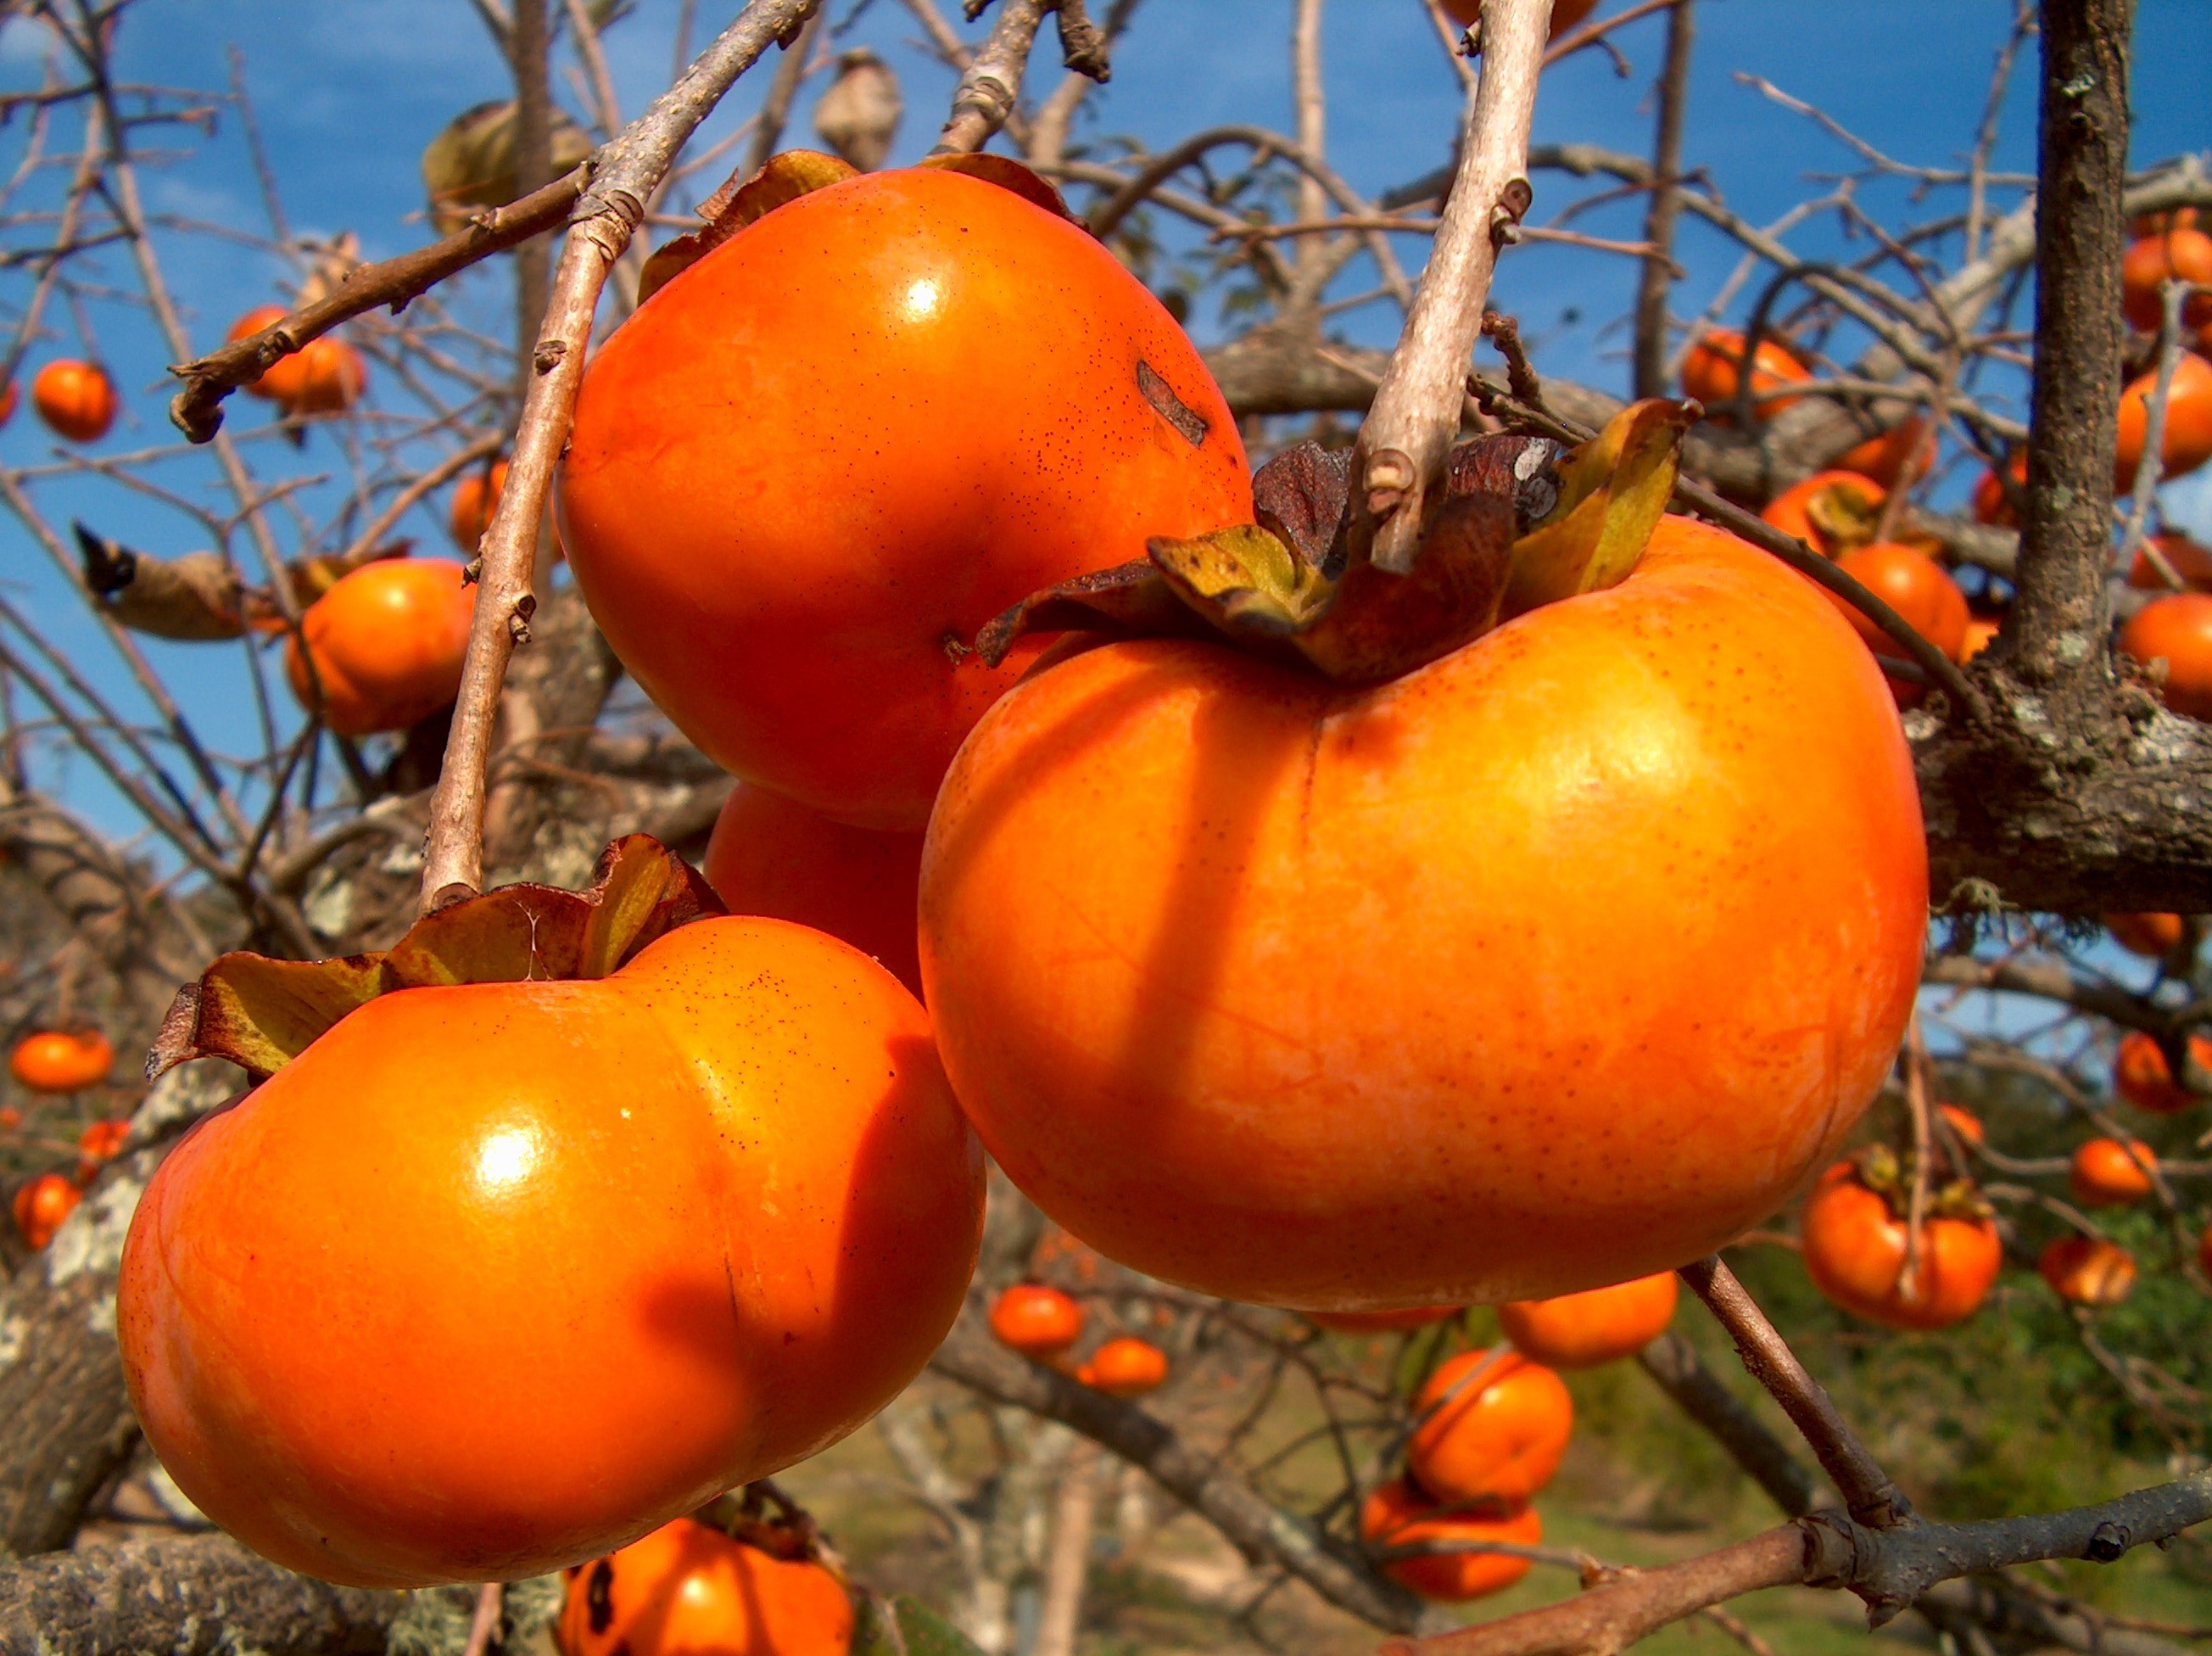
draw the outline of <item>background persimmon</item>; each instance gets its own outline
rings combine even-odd
[[[2123,1037],[2116,1054],[2113,1072],[2115,1090],[2127,1101],[2152,1114],[2172,1115],[2192,1107],[2199,1100],[2176,1081],[2161,1047],[2154,1038],[2144,1031],[2132,1031]],[[2193,1034],[2190,1038],[2190,1053],[2200,1065],[2212,1068],[2212,1038]]]
[[[2154,546],[2189,590],[2212,590],[2212,551],[2179,532],[2167,531],[2148,537],[2149,544]],[[2136,588],[2163,592],[2171,590],[2162,572],[2159,570],[2144,551],[2138,550],[2126,574],[2127,585]]]
[[[1553,0],[1549,24],[1549,36],[1553,39],[1583,21],[1595,8],[1598,0]],[[1482,0],[1442,0],[1443,8],[1447,15],[1464,29],[1479,24],[1482,11]]]
[[[2118,636],[2117,649],[2148,667],[2161,661],[2164,665],[2160,694],[2166,705],[2175,713],[2199,720],[2212,720],[2212,594],[2180,593],[2153,600],[2127,621]]]
[[[1500,1542],[1523,1548],[1541,1544],[1542,1523],[1533,1507],[1503,1514],[1449,1511],[1401,1479],[1379,1486],[1362,1506],[1361,1536],[1370,1548],[1378,1549],[1434,1543]],[[1471,1550],[1412,1556],[1383,1562],[1383,1573],[1423,1598],[1446,1602],[1462,1602],[1493,1594],[1515,1584],[1528,1573],[1532,1560],[1508,1553]]]
[[[1835,469],[1858,472],[1889,488],[1919,479],[1932,467],[1938,450],[1936,429],[1924,416],[1915,415],[1853,447],[1834,461]]]
[[[677,1519],[607,1556],[570,1569],[556,1637],[562,1656],[844,1656],[851,1645],[854,1613],[846,1589],[825,1567],[807,1558],[783,1559],[689,1518]]]
[[[2176,913],[2108,913],[2101,917],[2116,941],[2130,952],[2148,959],[2162,959],[2180,945],[2185,931],[2184,918]]]
[[[112,1043],[97,1030],[37,1031],[21,1038],[11,1052],[9,1065],[12,1078],[31,1091],[48,1094],[72,1093],[106,1081],[115,1061]]]
[[[800,197],[751,223],[654,294],[598,352],[585,378],[558,490],[562,537],[578,582],[605,636],[648,695],[718,764],[836,818],[871,827],[918,830],[960,738],[1042,646],[994,670],[957,654],[981,626],[1008,606],[1060,579],[1143,557],[1147,536],[1189,536],[1251,517],[1242,439],[1195,348],[1158,301],[1085,230],[994,185],[940,169],[908,169],[858,177]],[[1195,445],[1146,395],[1157,381],[1205,423]]]
[[[1996,468],[1984,468],[1976,483],[1971,496],[1971,512],[1978,521],[1996,527],[2017,528],[2021,521]],[[2027,459],[2023,450],[2014,457],[2007,469],[2015,489],[2025,490]]]
[[[303,376],[301,353],[293,352],[280,357],[259,376],[242,387],[250,394],[288,407],[298,397]],[[239,318],[226,335],[227,344],[247,338],[283,320],[289,313],[285,307],[271,304],[255,307]]]
[[[1127,1398],[1144,1395],[1158,1388],[1167,1378],[1170,1365],[1165,1353],[1148,1341],[1124,1336],[1103,1343],[1081,1368],[1078,1376],[1084,1384],[1109,1395]]]
[[[922,1010],[890,974],[843,943],[779,921],[718,917],[681,927],[606,978],[399,989],[359,1008],[238,1103],[201,1123],[162,1163],[137,1209],[122,1263],[118,1325],[131,1397],[148,1440],[185,1494],[234,1536],[287,1567],[362,1586],[517,1578],[575,1562],[628,1542],[726,1490],[814,1453],[867,1419],[915,1375],[957,1314],[981,1233],[981,1158],[941,1078]]]
[[[993,1304],[988,1318],[994,1336],[1011,1349],[1037,1360],[1048,1360],[1064,1353],[1079,1339],[1086,1318],[1081,1305],[1065,1292],[1044,1284],[1018,1284],[1000,1292]]]
[[[33,405],[42,420],[58,435],[78,442],[92,442],[105,435],[111,428],[118,408],[118,399],[112,380],[103,366],[74,359],[57,359],[44,365],[33,379],[32,391]]]
[[[1745,335],[1735,330],[1712,329],[1705,333],[1685,357],[1680,374],[1685,395],[1703,404],[1708,418],[1724,423],[1733,418],[1745,348]],[[1780,340],[1763,337],[1753,358],[1752,390],[1762,394],[1812,378],[1812,372]],[[1759,418],[1771,419],[1798,399],[1783,396],[1757,405]]]
[[[344,575],[308,608],[301,618],[301,630],[315,665],[315,682],[310,682],[297,637],[288,640],[285,661],[288,681],[303,707],[320,711],[331,731],[350,736],[405,728],[453,702],[459,691],[476,589],[463,583],[461,565],[444,559],[400,557],[368,563]]]
[[[82,1196],[80,1188],[62,1174],[51,1172],[35,1176],[16,1190],[11,1205],[13,1221],[25,1244],[34,1251],[44,1249],[63,1221],[76,1208]]]
[[[1574,1411],[1571,1397],[1557,1373],[1508,1348],[1494,1353],[1474,1349],[1450,1357],[1431,1372],[1413,1403],[1419,1422],[1407,1446],[1409,1474],[1423,1491],[1444,1502],[1491,1502],[1516,1507],[1529,1500],[1555,1476],[1571,1434]]]
[[[1923,1221],[1919,1253],[1909,1289],[1905,1274],[1908,1241],[1906,1221],[1883,1193],[1863,1182],[1854,1164],[1840,1161],[1825,1171],[1800,1216],[1804,1264],[1816,1288],[1833,1303],[1869,1320],[1900,1330],[1932,1330],[1951,1327],[1972,1315],[1984,1300],[2002,1267],[2003,1245],[1993,1222],[1987,1218],[1929,1215]]]
[[[1962,658],[1970,616],[1964,594],[1947,571],[1923,553],[1897,543],[1875,543],[1844,554],[1836,560],[1838,566],[1882,599],[1929,642],[1954,661]],[[1903,648],[1863,613],[1838,598],[1832,600],[1875,654],[1901,658]]]
[[[2142,332],[2155,333],[2162,323],[2161,287],[2168,280],[2212,285],[2212,236],[2194,227],[2176,226],[2156,234],[2136,237],[2126,248],[2122,265],[2123,309],[2130,323]],[[2191,329],[2212,318],[2212,296],[2194,294],[2183,301],[2183,323]]]
[[[1669,516],[1621,586],[1543,606],[1394,683],[1346,689],[1199,641],[1103,644],[1032,678],[986,715],[945,783],[924,854],[922,972],[948,1075],[1000,1165],[1059,1223],[1110,1258],[1223,1297],[1309,1310],[1370,1310],[1547,1296],[1619,1282],[1695,1259],[1772,1212],[1841,1142],[1887,1073],[1918,977],[1927,877],[1917,795],[1898,718],[1872,657],[1820,593],[1773,559],[1710,527]],[[1789,697],[1745,697],[1737,686],[1773,678]],[[1732,1124],[1726,1144],[1704,1129],[1719,1111]]]
[[[1515,1348],[1533,1361],[1556,1369],[1592,1367],[1631,1355],[1667,1329],[1675,1309],[1680,1288],[1674,1272],[1663,1272],[1602,1288],[1541,1300],[1510,1302],[1498,1308],[1501,1330]]]
[[[96,1121],[87,1126],[77,1137],[77,1148],[80,1155],[79,1182],[88,1182],[100,1166],[112,1160],[118,1154],[129,1134],[130,1123],[127,1119],[116,1118]]]
[[[719,813],[701,870],[730,911],[793,921],[826,932],[877,958],[919,995],[921,988],[915,919],[923,836],[854,827],[839,823],[762,786],[739,782]]]
[[[469,557],[476,556],[501,496],[510,465],[505,458],[494,461],[489,468],[471,467],[455,485],[448,512],[448,530],[454,545]]]
[[[0,382],[0,427],[4,427],[15,412],[20,399],[19,389],[15,381],[11,378]]]
[[[1814,474],[1776,496],[1759,514],[1764,521],[1832,558],[1872,541],[1887,491],[1881,484],[1854,470],[1831,470]]]
[[[2138,1142],[2125,1142],[2106,1137],[2094,1137],[2078,1146],[2069,1165],[2069,1186],[2076,1202],[2086,1207],[2117,1206],[2132,1202],[2150,1195],[2154,1188],[2149,1170],[2155,1167],[2157,1159],[2148,1147]]]
[[[293,356],[299,364],[295,386],[285,401],[286,411],[295,414],[341,413],[352,406],[367,390],[367,364],[358,351],[340,338],[325,334],[308,341]]]
[[[2103,1308],[2118,1304],[2128,1299],[2138,1272],[2135,1260],[2127,1251],[2104,1239],[2070,1233],[2049,1243],[2039,1257],[2038,1270],[2057,1294],[2071,1303]]]
[[[2169,388],[2161,451],[2162,478],[2173,478],[2192,472],[2212,457],[2212,364],[2191,351],[2181,352]],[[2154,368],[2129,383],[2122,393],[2118,411],[2115,489],[2121,495],[2131,493],[2148,439],[2148,401],[2156,386]]]

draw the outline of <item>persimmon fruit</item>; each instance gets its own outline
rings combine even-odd
[[[1960,663],[1972,661],[1995,642],[2002,629],[2001,617],[1974,613],[1971,612],[1959,656]]]
[[[1501,1543],[1526,1548],[1541,1544],[1541,1519],[1532,1507],[1502,1513],[1448,1511],[1401,1478],[1374,1490],[1362,1507],[1362,1539],[1373,1549],[1431,1544]],[[1425,1599],[1459,1603],[1487,1596],[1513,1586],[1528,1574],[1532,1560],[1506,1553],[1471,1550],[1419,1555],[1382,1562],[1383,1574]]]
[[[2139,912],[2107,914],[2102,916],[2105,924],[2120,947],[2146,959],[2163,959],[2180,946],[2185,933],[2185,922],[2179,914]]]
[[[719,813],[701,869],[731,912],[759,915],[807,925],[841,939],[881,961],[918,995],[921,990],[915,921],[922,835],[856,828],[836,821],[761,786],[739,782]]]
[[[1680,373],[1684,394],[1704,405],[1707,417],[1721,423],[1732,420],[1744,357],[1745,335],[1735,330],[1714,329],[1705,334],[1686,356]],[[1813,372],[1778,339],[1763,338],[1753,356],[1752,389],[1756,396],[1777,391],[1789,385],[1811,380]],[[1779,397],[1757,404],[1759,418],[1771,419],[1799,399],[1793,397]]]
[[[106,1081],[115,1058],[111,1041],[98,1030],[39,1030],[21,1038],[10,1053],[10,1075],[16,1082],[32,1092],[46,1094],[74,1093]]]
[[[2116,641],[2118,650],[2147,667],[2164,663],[2160,694],[2168,709],[2187,717],[2212,721],[2212,594],[2193,593],[2172,594],[2148,602],[2125,623]]]
[[[288,412],[296,415],[340,413],[350,409],[366,392],[368,375],[366,361],[352,345],[333,335],[324,335],[306,342],[295,355],[300,365],[295,388],[284,404]]]
[[[1168,1357],[1158,1346],[1139,1338],[1122,1336],[1104,1342],[1079,1369],[1078,1377],[1084,1385],[1112,1396],[1127,1398],[1147,1394],[1165,1382],[1169,1371]]]
[[[1937,452],[1936,429],[1924,416],[1915,415],[1853,447],[1833,462],[1836,469],[1860,473],[1891,489],[1918,479],[1932,468]]]
[[[1874,543],[1837,557],[1837,566],[1886,601],[1924,638],[1952,661],[1962,660],[1970,617],[1964,594],[1943,567],[1916,549],[1896,543]],[[1904,648],[1870,618],[1838,596],[1832,600],[1875,654],[1901,659]]]
[[[2075,1202],[2087,1208],[2126,1205],[2151,1195],[2154,1188],[2149,1170],[2156,1166],[2156,1157],[2147,1145],[2106,1137],[2093,1137],[2078,1146],[2069,1165],[2069,1186]]]
[[[79,442],[95,442],[111,429],[120,403],[112,379],[103,366],[75,359],[57,359],[44,365],[33,380],[32,394],[33,408],[46,425],[61,436]]]
[[[1804,1264],[1815,1288],[1835,1305],[1868,1320],[1905,1330],[1935,1330],[1954,1326],[1978,1311],[1996,1280],[2002,1263],[2002,1244],[1993,1221],[1985,1217],[1929,1215],[1923,1218],[1917,1259],[1909,1284],[1905,1274],[1908,1242],[1907,1221],[1884,1193],[1863,1181],[1855,1165],[1845,1160],[1826,1169],[1805,1205],[1801,1219]]]
[[[2181,533],[2166,531],[2148,538],[2188,591],[2212,590],[2212,551]],[[2147,551],[2138,550],[2126,574],[2127,585],[2138,589],[2164,592],[2172,591],[2162,572],[2154,564]]]
[[[455,485],[449,508],[448,525],[450,536],[456,546],[466,555],[474,557],[495,512],[509,469],[509,462],[501,458],[487,467],[471,468]]]
[[[1678,1301],[1679,1286],[1674,1272],[1662,1272],[1613,1285],[1541,1300],[1508,1302],[1498,1310],[1503,1333],[1516,1349],[1535,1362],[1554,1369],[1573,1369],[1597,1366],[1632,1355],[1668,1329]]]
[[[1194,347],[1162,305],[1084,229],[1000,186],[939,168],[910,168],[860,175],[799,197],[751,222],[656,291],[597,353],[585,377],[559,481],[560,532],[577,581],[602,630],[647,695],[716,763],[833,817],[867,827],[918,831],[961,737],[1042,648],[1035,643],[995,670],[963,652],[979,628],[1012,603],[1055,581],[1144,556],[1147,536],[1192,536],[1251,517],[1250,483],[1237,424]]]
[[[994,1336],[1012,1349],[1035,1359],[1045,1361],[1062,1355],[1079,1339],[1086,1317],[1081,1304],[1060,1289],[1042,1284],[1018,1284],[1003,1291],[994,1302],[988,1318]]]
[[[1978,1148],[1986,1143],[1986,1131],[1981,1119],[1963,1107],[1949,1104],[1941,1104],[1936,1106],[1937,1114],[1950,1126],[1952,1130],[1965,1145]]]
[[[2162,1116],[2179,1113],[2194,1106],[2200,1100],[2178,1082],[2158,1041],[2146,1032],[2134,1031],[2123,1037],[2116,1054],[2113,1072],[2115,1091],[2128,1102],[2150,1113]],[[2212,1070],[2212,1038],[2193,1034],[2190,1038],[2190,1053],[2198,1064]]]
[[[2144,333],[2156,334],[2162,322],[2162,284],[2170,280],[2198,284],[2212,284],[2212,237],[2197,228],[2177,226],[2159,233],[2136,237],[2124,251],[2122,267],[2123,310],[2130,324]],[[2212,295],[2191,295],[2183,300],[2182,324],[2191,330],[2212,319]]]
[[[1553,39],[1582,22],[1595,7],[1598,0],[1553,0],[1549,21],[1549,38]],[[1442,0],[1443,10],[1463,29],[1478,26],[1482,14],[1482,0]]]
[[[1668,516],[1620,585],[1540,606],[1429,665],[1376,685],[1341,685],[1203,641],[1158,639],[1100,644],[1032,677],[987,714],[946,777],[923,854],[922,973],[948,1075],[1000,1165],[1055,1221],[1112,1259],[1222,1297],[1310,1311],[1376,1310],[1545,1297],[1625,1281],[1701,1257],[1771,1213],[1850,1131],[1888,1072],[1918,977],[1928,876],[1917,798],[1899,721],[1872,657],[1810,582],[1717,528]]]
[[[682,1517],[606,1556],[569,1569],[556,1640],[562,1656],[845,1656],[851,1646],[854,1619],[851,1599],[836,1574],[805,1556],[787,1559],[689,1518]]]
[[[1434,1324],[1462,1315],[1464,1306],[1424,1306],[1381,1311],[1316,1312],[1307,1313],[1313,1323],[1333,1331],[1354,1334],[1404,1331]]]
[[[304,367],[300,352],[291,352],[276,360],[260,376],[241,387],[249,394],[287,407],[298,397],[302,381]],[[284,306],[270,304],[253,308],[239,318],[226,335],[226,344],[236,344],[283,321],[289,313]]]
[[[2050,1243],[2039,1257],[2038,1271],[2056,1293],[2070,1303],[2106,1308],[2125,1301],[2130,1293],[2138,1271],[2133,1257],[2126,1250],[2104,1239],[2070,1233]]]
[[[2162,479],[2172,479],[2192,472],[2212,458],[2212,363],[2191,351],[2181,352],[2169,388],[2160,454]],[[2148,441],[2148,404],[2156,387],[2155,368],[2130,381],[2123,392],[2118,407],[2115,490],[2123,496],[2131,493]]]
[[[128,1135],[131,1123],[126,1119],[117,1118],[96,1121],[87,1126],[79,1135],[77,1145],[80,1158],[79,1181],[88,1181],[100,1166],[111,1160],[119,1153]]]
[[[19,404],[20,395],[18,387],[13,378],[0,382],[0,427],[4,427],[11,418]]]
[[[1872,542],[1887,491],[1881,484],[1853,470],[1832,470],[1814,474],[1776,496],[1759,514],[1765,521],[1832,558]]]
[[[344,575],[305,611],[300,626],[315,668],[311,682],[298,636],[288,640],[285,660],[288,681],[302,707],[320,711],[328,727],[338,735],[353,736],[406,728],[453,702],[459,691],[474,605],[474,588],[464,583],[461,565],[441,558],[399,557],[368,563]]]
[[[1556,1473],[1571,1434],[1574,1406],[1558,1373],[1510,1349],[1462,1352],[1436,1367],[1414,1399],[1419,1423],[1407,1444],[1407,1469],[1420,1489],[1443,1501],[1522,1505],[1547,1485]]]
[[[82,1196],[80,1188],[62,1174],[51,1172],[34,1177],[17,1189],[12,1201],[12,1215],[16,1229],[26,1245],[35,1251],[45,1248],[64,1220],[76,1208]]]
[[[981,1236],[982,1160],[938,1068],[924,1011],[890,974],[844,943],[780,921],[721,916],[681,926],[605,977],[398,989],[349,1013],[239,1102],[203,1120],[164,1160],[137,1207],[122,1259],[117,1319],[130,1393],[148,1440],[187,1496],[234,1537],[286,1568],[361,1586],[521,1579],[617,1549],[727,1489],[809,1457],[863,1422],[915,1377],[957,1315]]]
[[[1971,498],[1971,512],[1978,521],[1998,527],[2018,528],[2021,519],[1995,467],[1986,467],[1976,482]],[[2015,455],[2006,470],[2015,490],[2025,490],[2027,472],[2027,457],[2024,450]]]

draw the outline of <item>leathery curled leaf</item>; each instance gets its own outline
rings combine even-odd
[[[381,995],[416,988],[483,983],[597,979],[616,971],[652,942],[683,924],[725,911],[701,875],[648,835],[632,835],[614,842],[600,857],[592,888],[580,893],[537,884],[517,884],[457,903],[422,918],[391,950],[319,962],[286,961],[244,952],[227,953],[177,995],[146,1062],[149,1080],[191,1058],[226,1057],[260,1078],[276,1072],[349,1013]]]
[[[1500,618],[1507,619],[1547,603],[1619,584],[1639,560],[1675,487],[1680,439],[1696,417],[1692,405],[1649,398],[1622,409],[1594,438],[1564,454],[1557,467],[1559,491],[1557,505],[1515,545]]]

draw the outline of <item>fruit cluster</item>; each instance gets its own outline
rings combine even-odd
[[[9,1203],[14,1224],[23,1243],[34,1251],[44,1249],[63,1221],[79,1205],[84,1189],[103,1165],[119,1153],[127,1135],[128,1122],[118,1119],[97,1119],[84,1126],[74,1142],[76,1164],[73,1171],[54,1170],[37,1174],[17,1187]],[[107,1086],[115,1056],[108,1038],[93,1027],[38,1030],[19,1038],[10,1054],[9,1074],[15,1083],[41,1100],[79,1098]],[[13,1136],[26,1126],[21,1111],[11,1107],[0,1111],[0,1131]],[[58,1136],[49,1141],[56,1151],[70,1148],[70,1140]]]

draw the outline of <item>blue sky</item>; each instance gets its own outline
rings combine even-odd
[[[469,104],[505,94],[504,70],[467,0],[143,0],[125,15],[119,48],[125,77],[219,88],[236,46],[293,226],[313,231],[356,230],[371,258],[426,240],[416,159],[436,129]],[[1688,151],[1741,213],[1765,220],[1815,189],[1808,176],[1850,165],[1844,149],[1734,77],[1761,75],[1912,162],[1952,163],[1969,145],[2011,0],[1701,0]],[[1154,146],[1219,122],[1288,127],[1287,0],[1148,0],[1079,135],[1127,134]],[[1457,85],[1415,0],[1334,0],[1326,32],[1332,158],[1355,186],[1372,192],[1420,174],[1444,158],[1458,103]],[[1521,314],[1548,371],[1619,387],[1622,338],[1598,329],[1624,309],[1634,273],[1625,259],[1531,247],[1505,262],[1496,302]],[[2209,0],[2141,0],[2134,101],[2138,160],[2212,147],[2204,66],[2212,29]],[[1651,117],[1645,102],[1663,25],[1655,17],[1620,33],[1635,73],[1620,79],[1602,54],[1590,52],[1547,73],[1537,113],[1537,141],[1583,141],[1638,152],[1648,148]],[[171,238],[164,264],[199,339],[211,344],[240,310],[276,296],[276,262],[210,239]],[[145,182],[153,208],[208,220],[259,223],[258,195],[234,121],[186,147]],[[127,421],[95,452],[119,452],[167,440],[165,354],[141,317],[119,306],[94,306],[93,324],[127,396]],[[893,160],[916,158],[934,137],[951,79],[909,49],[917,31],[898,0],[872,0],[851,32],[899,64],[908,113]],[[153,652],[220,746],[258,747],[234,652],[155,645]],[[57,521],[80,513],[109,533],[173,552],[182,521],[150,502],[97,480],[40,485],[40,499]],[[0,528],[0,576],[62,648],[96,660],[96,635],[12,521]],[[676,0],[646,0],[605,39],[625,117],[635,113],[668,77]],[[1734,261],[1734,249],[1695,225],[1684,233],[1682,310],[1699,307]],[[2032,62],[2006,107],[1997,166],[2030,171],[2034,155]],[[20,87],[38,76],[38,32],[16,23],[0,31],[0,81]],[[45,458],[53,440],[21,415],[0,435],[0,456],[18,466]],[[2170,514],[2212,535],[2212,483],[2170,489]],[[66,791],[84,807],[119,827],[114,802],[80,769]],[[751,112],[766,76],[741,85],[706,131],[711,137]],[[1394,313],[1377,306],[1345,319],[1353,337],[1388,344]],[[505,276],[482,273],[471,289],[489,320],[506,291]],[[1886,220],[1904,216],[1902,187],[1881,185],[1864,198]],[[1599,234],[1635,235],[1636,208],[1583,221]],[[1537,222],[1570,197],[1565,181],[1540,175]],[[442,521],[427,509],[410,527],[427,547],[443,546]],[[320,433],[309,441],[308,463],[336,472],[338,453]],[[209,486],[189,459],[162,474],[182,490]],[[54,313],[63,337],[32,352],[32,363],[72,348],[66,312]],[[699,6],[702,34],[732,15],[732,0]],[[1808,252],[1840,247],[1823,228],[1795,239]],[[266,418],[251,405],[234,417],[242,432]],[[1059,72],[1044,52],[1032,90]]]

